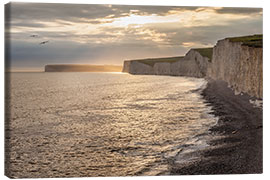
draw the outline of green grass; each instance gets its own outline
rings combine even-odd
[[[213,48],[198,48],[196,49],[192,49],[200,53],[202,56],[207,57],[208,57],[210,62],[211,62],[212,58],[213,50]]]
[[[262,48],[263,46],[263,35],[261,34],[256,34],[258,35],[245,36],[239,37],[235,37],[225,38],[228,39],[232,42],[242,42],[242,45],[247,45],[245,46],[253,47]]]
[[[182,56],[178,56],[176,57],[172,57],[158,58],[154,58],[142,59],[134,60],[139,62],[141,63],[148,64],[146,65],[154,66],[155,63],[172,63],[177,61],[181,59],[182,58],[184,57]]]

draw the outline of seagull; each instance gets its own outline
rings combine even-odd
[[[38,44],[40,44],[40,45],[50,42],[48,41],[44,41]]]
[[[30,37],[38,37],[38,35],[30,35]]]

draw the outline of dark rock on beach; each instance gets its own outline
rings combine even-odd
[[[220,81],[209,81],[207,88],[203,90],[202,95],[208,104],[213,107],[213,114],[219,118],[217,124],[210,129],[208,134],[204,134],[201,138],[206,139],[208,146],[191,152],[189,154],[189,160],[183,162],[183,161],[176,160],[172,163],[170,173],[172,175],[210,174],[257,174],[263,172],[262,161],[262,116],[263,118],[262,107],[256,107],[248,101],[252,98],[245,94],[235,95],[231,89],[227,87],[227,83]],[[182,157],[187,157],[180,153],[178,155],[178,159]]]

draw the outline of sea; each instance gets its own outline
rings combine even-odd
[[[211,108],[204,100],[200,94],[202,89],[206,86],[206,81],[200,78],[146,75],[132,75],[124,73],[98,73],[70,72],[50,73],[41,72],[37,73],[6,73],[7,82],[6,87],[6,128],[5,132],[6,142],[6,159],[6,169],[11,177],[18,178],[59,177],[81,177],[114,176],[159,175],[165,175],[170,173],[171,164],[184,146],[199,134],[206,133],[218,120],[210,114]]]

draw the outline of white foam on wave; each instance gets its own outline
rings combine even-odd
[[[250,98],[249,102],[255,107],[262,108],[263,106],[263,100],[257,100],[259,99],[251,100]]]

